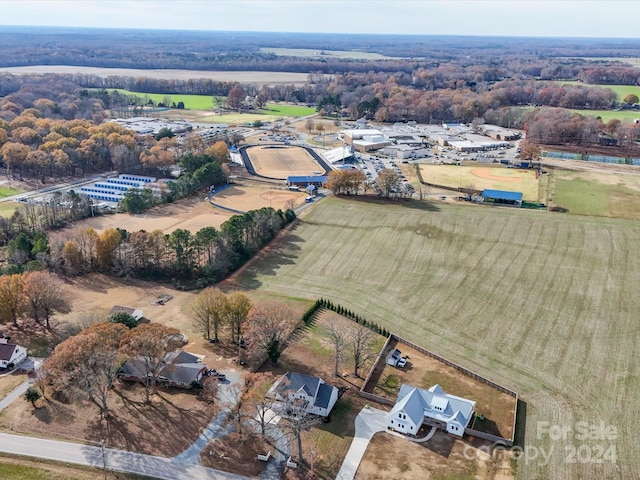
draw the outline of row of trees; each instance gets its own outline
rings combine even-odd
[[[617,118],[605,123],[598,117],[584,116],[577,113],[562,109],[543,108],[529,112],[524,118],[524,125],[528,139],[539,144],[548,145],[571,145],[588,146],[597,144],[600,137],[605,135],[616,139],[618,146],[625,148],[633,146],[640,135],[640,124],[632,123],[621,123]]]
[[[22,274],[0,275],[0,324],[11,323],[14,328],[22,329],[21,319],[29,318],[49,329],[52,317],[57,313],[70,313],[70,302],[68,296],[63,287],[63,282],[54,274],[43,271],[35,271]]]
[[[403,182],[402,176],[392,169],[384,169],[380,171],[375,183],[370,184],[367,180],[365,175],[361,170],[355,169],[342,169],[331,171],[328,176],[326,186],[336,195],[358,195],[358,193],[365,192],[373,187],[380,195],[386,198],[395,197],[409,198],[415,193],[415,189],[407,182]]]
[[[130,232],[120,229],[106,229],[100,235],[91,228],[77,230],[71,233],[53,234],[51,240],[51,253],[47,264],[57,272],[67,275],[75,275],[93,271],[142,278],[187,280],[201,286],[216,282],[243,264],[272,239],[284,226],[296,217],[293,211],[284,212],[267,207],[233,216],[218,229],[214,227],[205,227],[194,234],[187,230],[178,229],[167,235],[159,230]]]

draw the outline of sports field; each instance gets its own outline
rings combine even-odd
[[[493,189],[522,192],[524,200],[538,201],[538,182],[535,177],[535,171],[497,166],[483,166],[480,164],[471,166],[441,165],[420,165],[421,176],[425,182],[452,187],[470,188],[479,190],[488,189]]]
[[[548,459],[528,457],[517,461],[518,478],[573,479],[638,478],[640,458],[637,454],[637,433],[640,429],[637,401],[640,395],[640,339],[637,313],[640,309],[640,297],[637,292],[640,263],[637,248],[640,226],[634,221],[511,209],[471,208],[467,206],[413,202],[405,205],[328,197],[301,218],[300,223],[265,255],[234,278],[238,286],[267,295],[330,299],[478,373],[519,392],[524,405],[517,438],[532,452],[548,454]]]
[[[85,219],[72,224],[71,229],[90,227],[100,232],[108,228],[121,228],[131,232],[143,229],[147,231],[160,230],[167,234],[177,229],[184,229],[194,233],[205,227],[212,226],[218,228],[235,213],[211,205],[204,197],[186,199],[170,204],[159,206],[137,215],[125,214],[106,215]],[[291,201],[297,206],[303,204],[306,195],[302,192],[296,192],[264,186],[242,185],[235,185],[218,193],[212,198],[212,202],[235,210],[244,211],[254,210],[264,207],[270,207],[285,210]]]
[[[581,215],[589,215],[620,218],[635,220],[640,220],[640,176],[631,174],[588,171],[573,171],[553,169],[551,180],[551,193],[553,203],[565,208],[571,213]]]
[[[304,176],[317,175],[324,170],[306,150],[300,147],[288,146],[255,146],[246,149],[246,151],[257,173],[266,177],[275,178],[286,180],[287,177],[295,175]]]

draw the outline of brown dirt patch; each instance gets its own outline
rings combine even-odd
[[[52,399],[39,399],[35,409],[27,402],[16,401],[0,413],[0,429],[14,433],[57,438],[82,443],[97,444],[102,438],[108,446],[152,455],[173,456],[189,447],[212,417],[214,412],[206,402],[199,401],[197,396],[178,389],[159,390],[151,405],[144,405],[144,387],[138,384],[123,383],[115,387],[110,395],[109,402],[112,415],[108,422],[100,420],[98,408],[88,402],[67,403]]]
[[[90,227],[100,232],[108,228],[122,228],[130,232],[143,229],[147,231],[160,230],[167,234],[177,229],[185,229],[194,233],[203,228],[209,226],[219,227],[234,214],[233,213],[214,208],[204,197],[181,200],[177,202],[153,208],[141,214],[128,214],[124,213],[110,214],[89,218],[76,222],[62,232],[72,229]]]
[[[275,188],[271,188],[267,185],[263,186],[236,185],[222,191],[214,196],[212,200],[216,204],[242,211],[248,211],[270,206],[275,209],[286,209],[288,202],[292,201],[297,206],[303,204],[306,196],[305,192],[298,192]]]
[[[261,474],[265,467],[266,463],[257,459],[257,454],[265,454],[269,451],[274,452],[274,447],[265,442],[260,436],[255,434],[240,436],[235,434],[231,434],[223,439],[216,439],[207,445],[201,456],[201,465],[219,470],[230,472],[251,477],[257,477]]]
[[[299,147],[287,146],[257,146],[251,147],[246,150],[257,173],[266,177],[279,178],[285,180],[289,176],[297,175],[302,176],[306,176],[317,175],[316,171],[323,171],[323,169],[313,158],[307,151]]]
[[[372,439],[356,474],[355,480],[392,480],[401,479],[405,480],[456,479],[493,480],[513,478],[508,459],[503,456],[490,456],[478,447],[488,448],[490,443],[477,439],[470,441],[456,439],[438,430],[430,440],[424,443],[416,443],[385,433],[377,433]]]
[[[384,364],[379,376],[373,389],[372,393],[395,401],[400,388],[403,383],[426,389],[436,384],[440,385],[447,393],[476,401],[475,412],[483,415],[487,418],[481,422],[477,420],[473,428],[506,438],[511,438],[513,431],[513,423],[516,399],[466,375],[455,369],[401,343],[397,343],[397,348],[410,359],[402,369]]]
[[[476,168],[471,171],[472,175],[484,179],[504,182],[513,183],[522,183],[523,179],[520,177],[514,177],[499,175],[494,174],[495,170],[486,168]]]

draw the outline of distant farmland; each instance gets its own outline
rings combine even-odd
[[[640,224],[630,221],[505,208],[490,208],[413,202],[407,206],[329,197],[316,205],[286,237],[271,246],[270,253],[251,265],[235,279],[238,286],[264,295],[291,296],[310,299],[325,297],[499,383],[517,390],[526,406],[526,419],[521,419],[519,435],[525,446],[551,453],[549,460],[517,461],[518,478],[567,479],[636,478],[640,467],[636,435],[640,427],[636,400],[640,394],[640,339],[637,314],[640,304],[637,288],[640,259],[637,252]],[[585,440],[575,432],[578,422],[615,428],[615,436]],[[589,457],[595,461],[571,462],[567,455],[579,448],[594,455],[607,449],[614,457]],[[568,427],[571,434],[553,440],[537,428],[541,425]]]

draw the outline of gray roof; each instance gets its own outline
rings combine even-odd
[[[0,360],[6,361],[10,360],[17,345],[13,344],[0,344]]]
[[[329,407],[329,404],[334,387],[323,383],[320,384],[314,406],[326,409]]]
[[[163,378],[172,382],[188,385],[191,381],[196,379],[200,371],[207,368],[201,362],[200,358],[190,353],[179,350],[167,354],[164,359],[165,364],[160,370],[158,374],[158,378]],[[143,381],[146,371],[143,357],[138,356],[130,359],[124,364],[120,372],[123,375],[136,377]]]
[[[418,389],[414,388],[412,390],[405,394],[403,398],[398,400],[389,414],[392,415],[401,411],[407,414],[415,425],[421,425],[424,418],[424,411],[423,402]]]
[[[470,400],[445,393],[441,387],[436,384],[428,390],[420,389],[409,385],[403,384],[398,395],[398,399],[390,414],[396,413],[401,410],[411,417],[415,424],[421,424],[421,418],[425,416],[445,422],[454,420],[466,427],[474,410],[475,402]],[[417,416],[419,410],[420,412],[420,417]]]
[[[321,382],[319,378],[295,372],[287,372],[285,375],[288,381],[286,382],[281,382],[278,388],[278,392],[297,391],[303,389],[308,396],[315,397]]]

